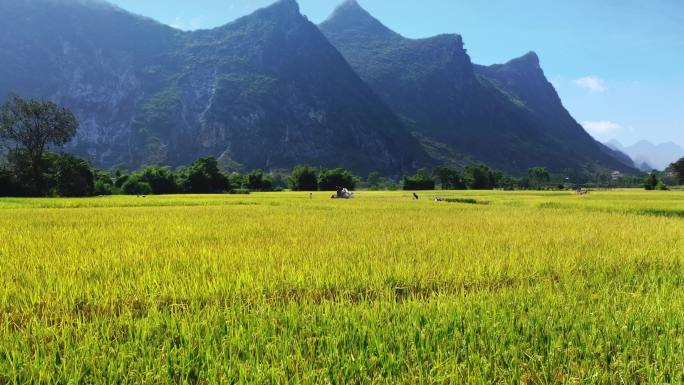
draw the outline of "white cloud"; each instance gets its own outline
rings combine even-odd
[[[607,87],[604,80],[600,78],[593,76],[587,76],[574,80],[574,84],[579,87],[587,90],[593,93],[601,93],[607,91]]]
[[[613,134],[618,131],[622,130],[622,126],[617,123],[609,121],[583,121],[582,124],[586,131],[595,136],[604,136],[608,135]]]

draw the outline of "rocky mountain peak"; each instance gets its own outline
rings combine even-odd
[[[385,26],[368,12],[355,0],[348,0],[338,6],[329,18],[321,24],[321,28],[333,33],[351,33],[369,38],[370,37],[376,38],[380,37],[391,38],[397,38],[401,36]]]
[[[279,13],[282,15],[300,15],[300,9],[298,4],[296,0],[279,0],[264,9],[275,13]]]
[[[356,0],[346,0],[337,7],[331,16],[332,18],[337,17],[341,17],[358,16],[366,18],[374,18],[370,13],[365,10]]]
[[[540,64],[540,59],[538,55],[533,51],[532,51],[522,56],[514,59],[513,59],[502,65],[501,66],[509,69],[516,72],[527,73],[541,73],[543,76],[543,71]]]
[[[531,51],[519,58],[517,59],[519,60],[534,64],[538,66],[540,62],[539,56],[538,56],[536,52],[532,51]]]
[[[272,20],[279,23],[286,22],[296,22],[306,20],[300,12],[299,6],[296,0],[279,0],[270,5],[260,9],[233,22],[229,23],[224,27],[239,25],[243,22],[257,20]]]

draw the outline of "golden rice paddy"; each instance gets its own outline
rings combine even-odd
[[[360,192],[354,201],[329,200],[329,194],[282,193],[223,196],[106,197],[81,199],[0,199],[0,384],[230,384],[234,383],[307,384],[584,384],[684,383],[684,192],[649,192],[624,190],[580,196],[567,192],[429,192],[416,202],[405,192]],[[452,202],[434,202],[437,195]]]

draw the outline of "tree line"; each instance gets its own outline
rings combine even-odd
[[[606,173],[582,174],[572,170],[554,176],[541,166],[529,169],[527,177],[514,178],[483,164],[470,164],[460,170],[442,166],[431,170],[423,169],[400,180],[385,178],[375,171],[363,179],[342,168],[327,169],[304,165],[295,166],[291,171],[282,170],[268,173],[258,169],[245,173],[226,173],[221,170],[216,159],[212,157],[199,158],[189,166],[176,169],[161,165],[146,166],[132,173],[125,170],[101,170],[93,167],[85,160],[70,154],[54,151],[72,140],[80,126],[73,113],[50,102],[30,100],[13,97],[0,107],[0,140],[5,145],[4,162],[0,164],[0,196],[53,196],[78,197],[120,194],[133,195],[237,193],[256,191],[280,191],[286,189],[297,191],[334,191],[344,187],[352,191],[358,187],[371,190],[433,190],[439,187],[444,190],[539,189],[560,189],[595,178],[597,185],[615,183],[633,187],[640,184],[647,189],[664,189],[665,182],[684,184],[684,158],[672,164],[666,173],[650,173],[644,182],[637,177],[628,177],[615,181]]]

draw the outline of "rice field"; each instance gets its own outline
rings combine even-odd
[[[684,384],[684,192],[651,192],[622,190],[581,196],[568,192],[429,192],[414,202],[406,192],[362,192],[352,201],[329,200],[329,194],[285,193],[220,196],[107,197],[80,199],[0,199],[0,384],[668,384]]]

